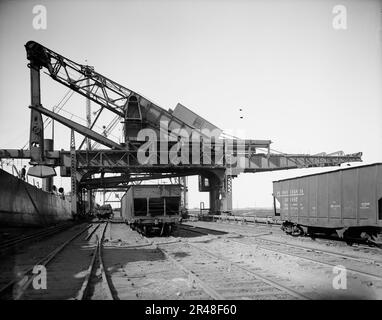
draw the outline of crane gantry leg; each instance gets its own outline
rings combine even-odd
[[[30,131],[29,145],[29,149],[31,153],[31,162],[37,163],[41,163],[43,161],[44,145],[43,138],[44,140],[44,129],[42,117],[41,113],[36,110],[32,108],[31,110]],[[40,82],[40,66],[34,66],[32,63],[29,65],[30,69],[31,97],[31,106],[35,106],[37,107],[41,105]]]
[[[222,194],[221,202],[222,212],[229,213],[233,212],[232,211],[232,176],[226,173],[224,181],[224,190]]]
[[[71,133],[70,153],[71,165],[71,207],[72,215],[75,217],[77,214],[77,162],[76,157],[75,140],[74,131],[72,128]]]

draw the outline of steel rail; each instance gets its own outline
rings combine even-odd
[[[96,226],[85,239],[86,241],[90,240],[90,239],[97,229],[99,228],[100,224],[97,224]]]
[[[95,263],[97,256],[98,248],[98,244],[99,240],[97,235],[96,234],[97,239],[97,243],[93,252],[93,255],[84,280],[80,289],[75,299],[76,300],[85,300],[85,299],[88,295],[88,294],[90,287],[90,278],[94,271]]]
[[[320,261],[320,260],[312,258],[301,256],[303,255],[292,253],[288,253],[281,250],[278,250],[264,247],[264,246],[256,244],[257,247],[267,251],[285,255],[299,258],[308,261],[327,266],[333,267],[338,265],[338,264]],[[346,267],[346,270],[359,275],[366,276],[374,278],[378,280],[382,280],[382,274],[381,276],[371,273],[357,270],[352,268]],[[234,242],[248,246],[254,245],[252,244],[245,243],[243,242],[238,240],[228,239],[228,241]]]
[[[281,225],[281,221],[277,220],[273,222],[267,222],[243,220],[237,219],[239,220],[222,219],[221,219],[211,221],[218,224],[220,222],[224,224],[228,222],[229,225],[232,225],[238,228],[242,228],[244,231],[247,228],[251,228],[252,225],[258,227],[266,227],[264,226],[270,227],[278,225]],[[376,242],[372,240],[366,240],[358,238],[350,238],[344,239],[333,236],[329,236],[317,235],[316,238],[322,240],[328,240],[340,242],[344,242],[345,240],[349,240],[360,245],[364,245],[364,247],[370,250],[374,249],[379,251],[382,248],[381,243]],[[239,225],[234,222],[245,222],[245,225],[241,224]],[[238,216],[229,216],[232,217],[240,217]],[[374,247],[370,247],[371,243]],[[233,223],[230,222],[233,221]],[[205,221],[200,221],[203,222]]]
[[[206,232],[196,230],[192,229],[195,228],[209,230],[216,232],[224,232],[229,233],[226,231],[214,229],[211,229],[203,227],[196,227],[188,225],[181,225],[183,226],[179,226],[179,228],[185,230],[201,234],[206,235],[213,235]],[[243,236],[251,237],[251,238],[269,235],[271,234],[270,232],[262,233],[257,234],[249,236],[250,235],[245,235],[235,232],[229,232],[236,235]]]
[[[252,243],[252,244],[247,243],[234,239],[225,239],[228,241],[234,242],[248,246],[256,245],[258,247],[264,250],[281,254],[299,258],[305,260],[332,267],[336,266],[339,264],[324,262],[317,259],[306,257],[298,254],[285,252],[281,250],[267,248],[264,246],[256,243],[256,244]],[[382,280],[382,276],[377,275],[372,273],[361,271],[351,268],[346,267],[347,270],[353,273],[374,278],[378,280]],[[343,254],[338,254],[330,252],[330,254],[336,256],[347,259],[352,259],[351,256],[341,255]],[[306,250],[310,250],[327,254],[324,250],[315,250],[311,248],[308,248],[301,246],[301,249]],[[361,260],[356,258],[355,256],[354,260],[363,262]],[[281,242],[273,241],[278,244],[284,244]],[[287,246],[293,247],[293,245],[289,245]],[[201,233],[203,232],[198,232]],[[269,240],[264,240],[267,241]],[[372,261],[374,260],[369,260]]]
[[[117,297],[113,292],[111,288],[112,288],[112,284],[107,274],[107,269],[106,269],[102,255],[103,248],[103,244],[106,228],[107,230],[108,223],[107,221],[105,227],[102,232],[101,237],[98,242],[98,258],[101,272],[102,276],[102,285],[107,296],[108,300],[115,300],[118,298]]]
[[[299,248],[303,250],[310,251],[318,253],[322,253],[346,259],[351,259],[356,261],[373,263],[377,262],[378,263],[382,263],[382,260],[377,260],[369,258],[363,257],[342,253],[337,253],[333,251],[329,250],[322,249],[318,249],[311,247],[297,244],[293,244],[285,243],[280,241],[261,238],[255,240],[257,243],[252,243],[259,246],[258,241],[265,241],[271,243],[278,244],[286,246],[293,248]],[[250,237],[252,238],[264,236],[271,234],[269,233],[265,233],[263,234],[257,234]],[[195,227],[201,229],[211,230],[215,231],[217,229],[211,229],[203,227]],[[188,230],[192,231],[207,234],[201,231],[197,231],[190,229]],[[188,228],[194,226],[186,225],[182,225]],[[235,232],[231,233],[236,233],[243,236],[248,236],[246,235]],[[238,226],[239,228],[242,226]],[[242,227],[243,229],[246,227]]]
[[[342,253],[337,253],[333,251],[314,248],[297,244],[293,244],[285,243],[280,241],[267,239],[259,238],[261,239],[257,239],[254,241],[262,241],[271,243],[276,244],[278,244],[293,248],[298,248],[303,250],[310,251],[318,253],[323,253],[329,255],[346,259],[350,259],[361,262],[368,262],[372,263],[376,262],[378,263],[382,263],[382,260],[377,260],[369,258],[362,257],[358,257],[353,255]]]
[[[108,225],[108,222],[106,222],[101,232],[101,236],[96,235],[96,239],[97,239],[92,258],[87,271],[85,278],[79,291],[75,299],[76,300],[84,300],[88,298],[90,287],[90,281],[91,277],[94,272],[96,265],[96,259],[99,262],[103,280],[103,288],[106,283],[107,288],[105,290],[109,299],[114,299],[113,295],[108,282],[107,281],[104,283],[106,276],[105,270],[100,252],[103,243],[104,235]],[[89,240],[93,235],[95,231],[99,228],[100,224],[98,224],[96,228],[89,234],[85,240]]]
[[[31,240],[38,240],[50,235],[53,235],[58,233],[74,225],[69,223],[70,224],[66,224],[57,226],[49,227],[45,229],[28,235],[22,236],[13,237],[12,239],[7,240],[0,243],[0,252],[5,251],[24,242]]]
[[[161,248],[160,249],[158,244],[157,246],[158,250],[160,250],[166,257],[168,259],[178,268],[188,275],[189,279],[194,282],[198,284],[209,296],[215,300],[225,300],[224,296],[220,294],[212,287],[207,284],[202,280],[192,271],[187,268],[182,264],[180,263],[169,254],[165,249]]]
[[[199,250],[200,251],[217,259],[219,259],[228,263],[251,274],[257,278],[263,281],[271,286],[276,288],[289,294],[297,298],[304,300],[309,300],[312,299],[298,292],[278,283],[265,277],[254,271],[242,266],[237,263],[230,260],[226,258],[211,252],[209,250],[203,249],[193,244],[188,243],[188,245]]]
[[[29,278],[28,274],[32,272],[35,265],[41,265],[45,266],[49,264],[57,255],[59,253],[69,244],[78,237],[91,227],[93,225],[88,225],[69,239],[52,251],[47,255],[36,263],[24,271],[20,273],[19,278],[15,278],[9,282],[0,289],[0,295],[5,295],[14,285],[18,283],[24,279],[27,279],[25,283],[22,284],[19,291],[14,298],[14,300],[19,300],[23,295],[25,291],[36,276],[32,274]]]
[[[275,288],[296,298],[304,300],[309,300],[310,298],[295,291],[289,288],[264,277],[255,272],[225,258],[212,253],[204,249],[198,247],[189,243],[186,244],[191,247],[196,249],[216,259],[223,261],[228,264],[244,271],[254,276],[259,280],[260,280],[272,287]],[[227,299],[214,288],[207,284],[196,274],[191,270],[187,268],[182,264],[174,259],[165,249],[159,247],[160,244],[157,244],[157,248],[163,252],[167,258],[175,264],[179,268],[187,274],[191,280],[195,281],[206,293],[216,300],[224,300]]]

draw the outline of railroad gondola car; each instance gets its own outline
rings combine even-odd
[[[109,219],[112,218],[113,214],[113,210],[110,204],[106,204],[106,205],[99,206],[95,211],[96,211],[96,215],[99,220]]]
[[[172,233],[181,219],[180,214],[181,192],[181,186],[176,184],[162,184],[160,185],[135,185],[131,186],[121,200],[121,214],[124,221],[129,224],[131,228],[140,232],[145,235],[168,235]]]
[[[281,180],[273,182],[273,195],[280,205],[279,215],[283,221],[282,229],[288,233],[294,235],[308,234],[312,235],[320,233],[327,235],[335,233],[341,238],[350,239],[364,239],[374,242],[381,243],[382,219],[382,163],[373,164],[343,169],[322,173]]]

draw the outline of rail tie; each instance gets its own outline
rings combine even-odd
[[[25,291],[29,286],[31,282],[32,282],[36,275],[33,274],[29,277],[28,276],[32,271],[34,266],[31,266],[25,271],[21,273],[19,278],[16,278],[12,280],[0,289],[0,295],[4,294],[11,289],[14,285],[18,283],[27,277],[28,277],[25,283],[23,283],[19,289],[19,291],[14,298],[15,300],[19,300],[23,295]],[[36,263],[33,265],[40,265],[47,266],[57,255],[59,253],[70,243],[82,234],[93,225],[89,225],[77,233],[68,240],[62,244]]]

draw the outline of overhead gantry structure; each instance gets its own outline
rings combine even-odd
[[[180,104],[173,111],[163,109],[141,95],[96,72],[93,67],[79,64],[33,41],[29,41],[25,46],[29,62],[31,85],[31,112],[29,150],[12,149],[0,150],[0,158],[20,158],[29,159],[32,166],[27,174],[45,178],[55,175],[54,167],[60,167],[61,176],[72,177],[72,194],[77,194],[82,189],[112,188],[125,187],[133,181],[179,177],[199,175],[199,190],[210,192],[210,210],[213,214],[232,210],[232,178],[241,173],[330,166],[334,166],[349,162],[361,161],[362,153],[347,154],[341,153],[312,155],[271,153],[270,148],[271,140],[257,140],[226,138],[220,129]],[[51,78],[99,105],[100,109],[89,127],[84,126],[42,106],[40,88],[40,69],[44,69]],[[54,151],[44,137],[44,127],[42,114],[72,129],[72,138],[71,149],[67,151]],[[122,143],[117,143],[103,134],[95,131],[94,127],[103,109],[110,111],[123,123],[124,135]],[[98,150],[80,150],[86,139],[90,139],[106,147]],[[84,140],[76,150],[74,143],[74,130],[84,136]],[[104,173],[118,173],[118,176],[106,177]],[[92,178],[97,173],[101,174],[101,178]]]

